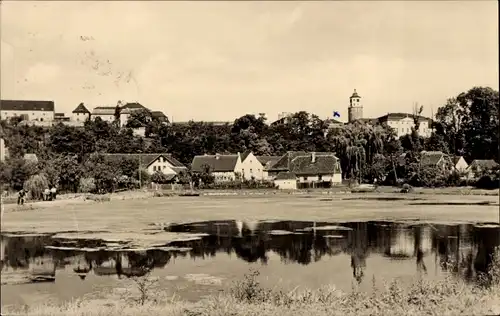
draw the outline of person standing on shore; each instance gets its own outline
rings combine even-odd
[[[24,198],[26,193],[24,189],[25,188],[21,189],[18,193],[18,199],[17,204],[20,205],[24,205]]]
[[[44,191],[43,196],[43,201],[48,201],[50,197],[50,191],[47,187]]]
[[[50,191],[51,195],[51,200],[55,200],[56,199],[56,195],[57,191],[55,187],[56,186],[53,186]]]

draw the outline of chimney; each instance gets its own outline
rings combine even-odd
[[[240,160],[241,160],[241,155],[239,151],[237,154],[237,155]]]
[[[315,163],[316,159],[316,153],[314,152],[312,152],[312,156],[311,161],[313,163]]]
[[[218,160],[220,159],[220,154],[218,153],[217,152],[215,156],[217,161]]]

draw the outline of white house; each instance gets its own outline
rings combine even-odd
[[[92,121],[93,120],[94,120],[98,117],[103,121],[105,121],[111,123],[115,120],[115,111],[116,107],[112,106],[99,106],[94,108],[91,114]]]
[[[103,154],[106,158],[111,159],[116,159],[127,158],[136,159],[140,165],[140,167],[148,171],[149,174],[152,174],[158,171],[160,171],[167,176],[172,175],[172,176],[177,175],[181,172],[188,170],[184,165],[169,154],[163,153],[152,153],[150,154]]]
[[[21,117],[28,125],[50,126],[54,120],[55,110],[55,106],[53,101],[18,100],[0,100],[0,120],[6,120],[15,117]]]
[[[237,164],[235,168],[235,172],[241,173],[242,179],[249,180],[253,179],[261,181],[265,179],[264,172],[264,167],[258,158],[250,151],[247,151],[240,155],[240,159]]]
[[[453,157],[453,162],[455,170],[460,173],[465,173],[468,167],[468,165],[464,158],[461,156],[457,156]]]
[[[273,180],[274,177],[270,176],[268,171],[275,163],[281,159],[281,157],[279,156],[256,156],[257,160],[258,159],[262,166],[263,170],[263,180],[268,181]]]
[[[241,159],[241,155],[239,154],[232,154],[224,155],[220,154],[212,155],[199,155],[194,157],[192,163],[191,170],[196,173],[201,173],[205,171],[205,168],[208,168],[209,172],[215,177],[214,182],[224,182],[235,181],[238,173],[240,173],[242,169],[238,167],[242,165]]]
[[[470,165],[468,167],[466,171],[467,173],[467,177],[470,178],[478,177],[484,172],[488,170],[490,170],[496,167],[498,167],[499,164],[493,160],[485,160],[477,159],[473,161],[472,161]]]
[[[280,172],[274,179],[273,181],[276,187],[281,190],[294,190],[298,188],[298,183],[297,176],[295,173],[289,172]]]
[[[5,143],[3,138],[0,138],[0,162],[3,162],[6,158],[7,154],[6,156],[6,150]]]
[[[340,161],[333,153],[323,152],[313,152],[309,153],[303,152],[288,152],[268,170],[270,176],[277,176],[283,172],[289,172],[295,174],[297,177],[299,187],[326,187],[340,184],[342,183]]]
[[[386,123],[389,127],[393,128],[396,133],[398,137],[411,133],[413,127],[415,126],[413,116],[412,114],[404,113],[387,113],[389,114],[380,117],[375,120],[381,123]],[[423,116],[419,116],[419,135],[425,137],[430,137],[432,133],[432,129],[431,124],[432,120]]]
[[[90,118],[91,114],[91,112],[87,109],[83,103],[81,103],[72,111],[71,120],[71,121],[81,123],[85,122],[86,120]]]
[[[453,172],[454,168],[454,164],[451,158],[446,154],[440,151],[421,151],[420,160],[420,166],[430,166],[435,167],[447,172]]]

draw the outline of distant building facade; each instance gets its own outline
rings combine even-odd
[[[376,119],[377,122],[381,124],[385,123],[395,131],[398,137],[411,133],[413,128],[415,127],[413,114],[403,113],[389,113]],[[420,116],[418,117],[419,127],[418,132],[420,136],[426,137],[430,137],[432,133],[432,120],[429,118]]]
[[[84,122],[88,119],[90,119],[91,112],[85,107],[84,103],[81,103],[72,111],[71,120],[75,122]]]
[[[192,161],[191,168],[192,172],[197,173],[203,173],[205,168],[208,168],[210,173],[214,176],[214,181],[217,183],[235,181],[239,172],[241,172],[237,166],[241,165],[241,154],[217,154],[215,155],[203,155],[195,156]]]
[[[5,160],[7,156],[6,151],[5,142],[3,138],[0,138],[0,162],[6,161]]]
[[[31,125],[46,126],[50,126],[54,120],[55,112],[55,106],[53,101],[22,100],[0,100],[0,120],[7,120],[13,117],[21,117],[25,121]]]

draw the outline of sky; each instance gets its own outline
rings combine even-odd
[[[355,88],[362,98],[365,117],[376,117],[391,112],[412,112],[415,102],[424,106],[424,114],[429,116],[450,98],[475,86],[488,86],[498,89],[498,3],[492,1],[414,1],[248,2],[98,1],[1,1],[1,12],[1,99],[54,100],[57,112],[69,113],[82,101],[90,110],[96,106],[115,106],[118,100],[140,103],[153,110],[161,110],[173,121],[199,120],[212,121],[230,121],[245,114],[265,113],[270,120],[276,119],[278,113],[304,110],[326,118],[337,110],[346,121],[350,96]]]

